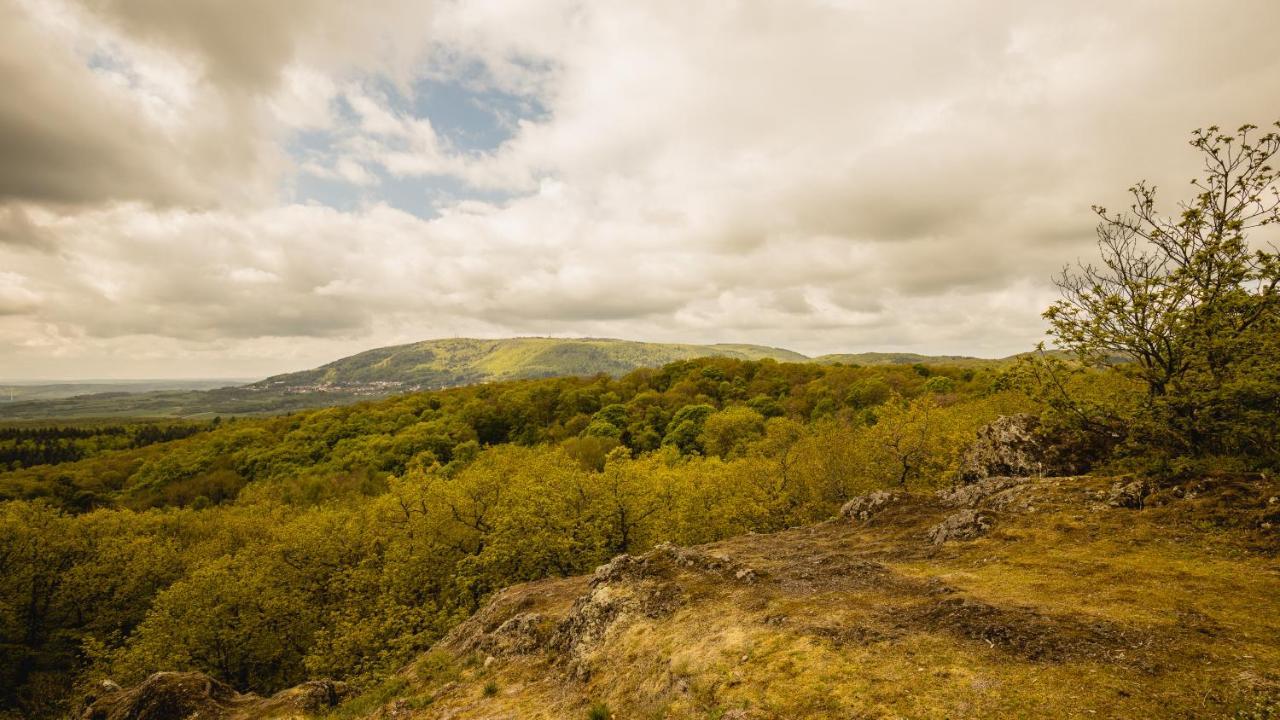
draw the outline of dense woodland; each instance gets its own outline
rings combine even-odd
[[[187,437],[206,428],[202,423],[162,421],[122,424],[95,424],[89,423],[77,425],[32,423],[24,425],[0,426],[0,472],[41,465],[52,465],[80,460],[111,451],[137,448]]]
[[[945,484],[957,449],[983,421],[1035,405],[1029,395],[1006,387],[1012,374],[962,368],[866,368],[705,359],[609,378],[535,380],[441,391],[266,419],[236,419],[178,441],[104,453],[82,461],[19,470],[0,476],[7,497],[0,520],[5,582],[0,592],[6,703],[27,713],[48,713],[74,682],[108,676],[127,683],[160,668],[202,668],[244,689],[271,691],[319,674],[369,682],[425,648],[496,589],[519,580],[583,572],[619,553],[642,550],[660,541],[698,543],[751,531],[768,531],[828,518],[847,498],[876,486]]]

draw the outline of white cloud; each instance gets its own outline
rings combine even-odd
[[[415,3],[282,2],[260,15],[238,0],[192,15],[136,0],[87,0],[50,14],[15,5],[20,21],[1,31],[18,50],[0,50],[0,70],[27,103],[0,100],[0,143],[23,150],[0,176],[0,267],[22,280],[0,320],[0,373],[33,373],[45,355],[63,357],[67,368],[92,368],[132,356],[143,370],[180,357],[188,374],[271,372],[383,343],[443,335],[576,334],[691,341],[754,341],[814,352],[875,349],[998,355],[1024,349],[1039,339],[1051,272],[1091,250],[1091,203],[1118,204],[1128,183],[1149,176],[1178,196],[1197,161],[1181,144],[1194,126],[1275,120],[1280,64],[1268,34],[1280,5],[1252,0],[1229,13],[1197,2],[919,2],[653,3],[531,1],[446,3],[424,14]],[[444,128],[392,98],[426,77],[528,97],[546,111],[514,122],[511,137],[490,152],[460,151]],[[379,179],[450,178],[464,185],[461,197],[424,219],[389,207],[393,189]],[[275,191],[304,173],[349,185],[352,211],[284,203]],[[285,147],[298,131],[318,131],[333,143],[289,160]],[[487,202],[479,191],[502,191],[515,199]],[[259,33],[237,45],[249,24]]]
[[[29,288],[27,278],[16,273],[4,271],[0,271],[0,316],[24,314],[32,311],[38,307],[41,300],[41,296]]]

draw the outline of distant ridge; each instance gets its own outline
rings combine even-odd
[[[482,382],[562,376],[620,375],[642,367],[658,367],[672,362],[707,356],[754,360],[769,358],[786,362],[810,362],[809,356],[780,348],[743,344],[716,344],[708,345],[653,343],[602,338],[568,338],[520,337],[507,339],[479,339],[457,338],[432,340],[368,350],[313,369],[273,376],[250,386],[259,388],[295,391],[343,389],[357,387],[399,386],[409,389],[443,388]]]

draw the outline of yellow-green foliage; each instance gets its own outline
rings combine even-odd
[[[909,400],[927,394],[943,406],[988,395],[999,375],[991,369],[902,367],[864,368],[705,359],[672,364],[659,370],[640,370],[621,378],[565,378],[514,382],[408,395],[367,404],[330,408],[266,419],[234,419],[193,437],[120,452],[105,452],[77,462],[37,466],[0,474],[0,499],[47,497],[75,510],[107,506],[145,507],[220,503],[232,499],[247,485],[267,479],[274,494],[286,503],[303,504],[338,495],[375,494],[384,490],[386,475],[404,473],[409,467],[467,461],[474,447],[506,443],[529,445],[570,442],[571,452],[586,466],[599,470],[608,451],[621,444],[637,455],[670,444],[687,454],[741,455],[746,441],[761,433],[761,418],[785,417],[804,424],[831,417],[858,426],[873,418],[876,406],[895,393]],[[939,393],[937,379],[946,378],[945,391]]]
[[[244,690],[273,691],[313,676],[335,676],[365,686],[422,652],[499,588],[518,581],[585,573],[618,553],[643,551],[662,541],[691,544],[822,520],[856,492],[887,485],[929,486],[947,482],[957,441],[978,425],[1025,401],[990,391],[995,377],[951,370],[954,386],[929,381],[920,370],[801,366],[721,360],[693,362],[611,379],[535,381],[414,395],[373,404],[262,420],[236,420],[190,438],[54,467],[108,507],[76,515],[50,492],[0,505],[0,644],[0,679],[5,705],[33,716],[57,711],[75,679],[132,682],[157,669],[202,669]],[[883,405],[855,406],[844,401],[852,384],[874,377],[897,392]],[[125,477],[109,486],[96,485],[99,470],[120,466]],[[19,485],[39,492],[42,475],[28,468]]]

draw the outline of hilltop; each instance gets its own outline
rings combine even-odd
[[[419,659],[369,693],[345,700],[330,716],[342,718],[963,718],[996,717],[1114,718],[1273,718],[1280,695],[1280,567],[1277,563],[1280,485],[1261,476],[1204,478],[1152,491],[1097,477],[995,479],[936,493],[876,493],[848,503],[839,518],[821,524],[687,548],[661,545],[646,554],[618,556],[590,575],[537,581],[509,587]],[[291,692],[266,701],[247,696],[187,699],[206,717],[270,717]],[[171,677],[158,675],[135,691],[112,691],[97,708],[132,712]]]
[[[672,362],[700,357],[726,357],[744,360],[771,359],[788,362],[806,362],[810,358],[785,349],[743,344],[721,344],[705,345],[650,343],[612,339],[574,339],[524,337],[505,339],[440,339],[368,350],[310,370],[273,376],[251,386],[263,388],[284,388],[292,391],[391,388],[408,390],[445,388],[485,382],[563,376],[621,375],[641,367],[659,367]]]

